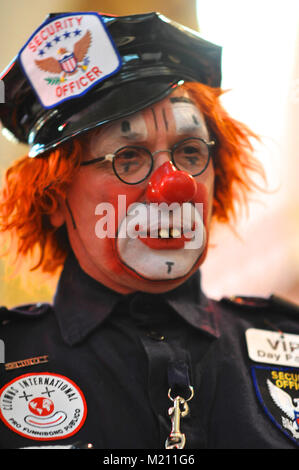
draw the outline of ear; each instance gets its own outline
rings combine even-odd
[[[50,221],[52,225],[53,226],[57,228],[61,227],[65,222],[65,212],[62,205],[59,200],[57,208],[50,216]]]

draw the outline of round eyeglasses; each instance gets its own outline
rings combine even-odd
[[[141,146],[125,146],[119,149],[113,154],[109,154],[92,159],[81,163],[81,166],[85,166],[99,162],[111,161],[115,175],[123,182],[127,184],[137,184],[142,182],[149,176],[153,169],[154,165],[154,156],[159,153],[166,152],[171,155],[171,161],[177,169],[188,173],[192,176],[197,176],[203,173],[208,166],[211,155],[210,148],[215,145],[215,141],[208,142],[203,139],[195,137],[190,137],[177,142],[171,149],[159,150],[152,153],[146,148]]]

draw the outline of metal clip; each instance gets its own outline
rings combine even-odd
[[[190,387],[191,393],[190,397],[186,400],[178,395],[174,400],[171,396],[171,389],[169,389],[168,396],[173,402],[175,404],[169,408],[168,413],[171,417],[172,427],[171,432],[165,443],[165,449],[183,449],[185,445],[186,441],[185,434],[180,432],[180,419],[188,415],[189,413],[189,407],[187,401],[191,400],[194,394],[193,387]]]

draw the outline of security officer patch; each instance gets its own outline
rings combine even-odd
[[[252,374],[257,395],[265,411],[270,418],[278,427],[282,431],[299,446],[299,368],[293,369],[258,366],[252,366]]]
[[[21,50],[18,57],[24,73],[31,84],[42,106],[46,108],[52,108],[65,101],[84,94],[98,83],[118,72],[121,66],[121,62],[118,51],[111,38],[100,15],[94,12],[76,13],[64,14],[47,19],[33,34]]]
[[[50,373],[29,373],[16,378],[4,386],[0,391],[0,417],[5,424],[13,431],[27,438],[37,440],[50,440],[63,439],[73,435],[81,428],[86,418],[87,410],[85,399],[82,392],[75,383],[68,378],[58,374]]]

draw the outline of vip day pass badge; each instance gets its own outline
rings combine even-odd
[[[43,107],[52,108],[62,102],[84,94],[99,82],[118,72],[121,65],[121,60],[117,50],[100,16],[96,13],[68,13],[46,21],[37,29],[19,53],[19,60],[25,74]]]
[[[5,424],[13,431],[27,438],[35,440],[54,440],[67,438],[78,432],[84,423],[87,413],[86,401],[82,392],[76,384],[68,378],[58,374],[50,373],[29,373],[16,378],[4,386],[0,391],[0,417]]]
[[[246,339],[248,351],[250,359],[256,362],[279,365],[294,367],[299,368],[299,335],[289,334],[273,331],[250,328],[246,332]]]

